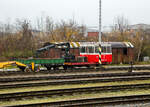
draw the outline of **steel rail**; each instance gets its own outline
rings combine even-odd
[[[0,75],[13,75],[26,74],[24,75],[28,74],[26,75],[31,74],[35,74],[40,73],[45,74],[49,73],[53,74],[58,73],[67,73],[71,72],[69,73],[78,72],[85,72],[98,71],[102,71],[103,68],[96,68],[98,69],[90,68],[74,68],[76,69],[71,69],[63,70],[65,69],[51,70],[42,70],[38,72],[30,72],[16,71],[4,71],[0,72]]]
[[[59,73],[74,72],[84,72],[99,71],[109,71],[116,70],[114,71],[123,70],[130,70],[131,68],[131,66],[129,65],[127,66],[109,66],[97,67],[96,69],[94,68],[78,68],[74,69],[62,70],[64,69],[56,70],[49,70],[51,71],[46,70],[42,70],[39,72],[37,73],[46,73],[44,74],[49,73],[53,73],[51,74],[55,73]],[[28,74],[26,75],[31,74],[35,74],[38,72],[28,72],[14,71],[2,71],[1,70],[0,75],[16,75],[23,74],[25,75]],[[150,65],[134,65],[132,69],[135,70],[150,70]]]
[[[30,81],[45,80],[53,80],[57,79],[55,80],[68,79],[78,79],[83,78],[81,79],[86,78],[103,78],[112,77],[110,78],[115,77],[122,77],[137,76],[150,76],[150,72],[136,72],[128,73],[129,72],[125,73],[102,73],[104,74],[99,73],[81,74],[69,74],[63,75],[65,74],[60,75],[56,76],[58,75],[43,75],[45,76],[41,75],[42,76],[38,75],[31,75],[27,77],[26,75],[26,77],[22,76],[18,77],[19,76],[14,77],[16,76],[10,77],[12,76],[3,77],[5,76],[1,77],[0,78],[0,83],[15,82],[21,82]]]
[[[0,101],[8,100],[13,99],[13,100],[18,99],[24,98],[23,99],[30,97],[40,97],[40,98],[42,97],[56,95],[69,95],[75,93],[91,92],[101,92],[114,91],[118,91],[130,89],[130,90],[133,89],[146,89],[150,88],[150,84],[135,84],[131,85],[116,85],[104,86],[90,87],[76,88],[60,89],[49,90],[41,91],[34,91],[24,92],[8,93],[4,94],[0,94]]]
[[[53,85],[57,85],[72,84],[77,84],[90,83],[94,83],[107,82],[122,81],[138,80],[149,80],[150,78],[150,76],[131,76],[129,77],[120,77],[114,78],[116,77],[112,78],[91,78],[77,79],[59,80],[55,80],[43,82],[39,82],[23,83],[18,83],[10,84],[12,83],[8,84],[0,84],[0,89],[16,88],[26,87],[41,86]]]
[[[40,107],[42,106],[49,107],[53,106],[51,107],[89,107],[98,105],[100,106],[104,105],[121,104],[138,103],[149,102],[150,100],[150,95],[132,95],[128,96],[121,96],[113,97],[97,98],[83,99],[71,100],[65,101],[51,102],[41,103],[29,104],[15,105],[10,107],[21,107],[19,106],[28,107]],[[7,107],[9,107],[8,105]]]

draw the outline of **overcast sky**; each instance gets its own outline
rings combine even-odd
[[[73,19],[73,18],[80,24],[84,24],[88,26],[97,26],[98,24],[98,18],[99,0],[0,0],[0,22],[6,22],[7,19],[11,19],[12,21],[17,18],[21,19],[26,18],[32,21],[41,16],[42,15],[47,15],[53,18],[53,20],[58,21],[62,19],[64,20]],[[108,26],[112,24],[115,17],[124,15],[123,16],[127,18],[131,24],[143,23],[150,24],[150,12],[149,14],[150,8],[150,0],[102,0],[102,20],[103,26]]]

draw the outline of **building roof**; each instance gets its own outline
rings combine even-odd
[[[129,29],[139,29],[139,28],[144,30],[149,29],[150,29],[150,25],[149,24],[145,24],[141,23],[142,24],[129,25]]]

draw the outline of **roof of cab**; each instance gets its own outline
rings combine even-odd
[[[134,48],[134,46],[129,42],[108,42],[111,44],[112,48]]]
[[[129,42],[102,42],[101,45],[104,46],[112,46],[112,48],[134,48],[134,46]],[[73,48],[75,48],[83,46],[98,46],[99,44],[99,42],[68,42],[70,43],[70,47]],[[63,43],[61,42],[55,42],[55,44],[59,43]],[[61,46],[60,45],[60,47],[61,47]]]

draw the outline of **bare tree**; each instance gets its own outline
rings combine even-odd
[[[114,35],[118,35],[118,37],[120,40],[121,41],[125,41],[126,39],[126,33],[128,32],[129,28],[129,23],[128,19],[127,19],[123,16],[117,16],[114,20],[114,25],[112,27],[112,32],[114,32]]]
[[[56,34],[55,33],[55,27],[54,22],[48,15],[46,18],[46,32],[48,35],[48,37],[51,37],[47,40],[54,41],[55,41]]]
[[[123,33],[129,29],[129,23],[128,19],[127,19],[123,16],[118,16],[114,19],[114,23],[115,27],[114,25],[114,30],[118,31],[122,34],[121,35],[123,35]]]
[[[69,22],[66,22],[62,20],[61,22],[56,25],[56,29],[55,29],[57,33],[55,34],[57,34],[57,38],[60,38],[60,41],[68,41],[69,42],[75,40],[73,39],[77,37],[75,36],[77,36],[79,32],[79,28],[77,24],[76,23],[76,22],[72,21],[74,20],[70,20]]]

